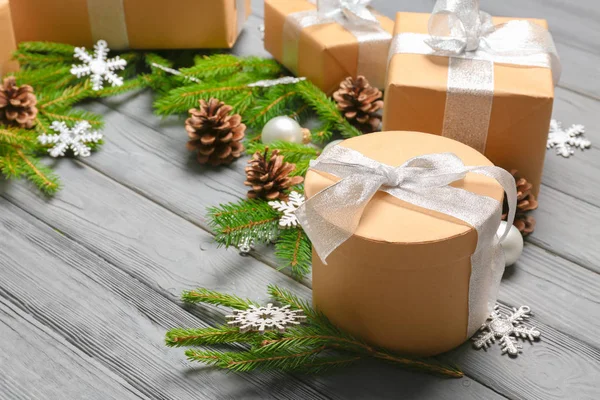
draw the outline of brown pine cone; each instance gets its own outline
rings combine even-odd
[[[187,144],[187,148],[191,151],[197,151],[197,159],[199,163],[214,165],[228,164],[241,156],[244,151],[244,147],[241,141],[244,137],[246,126],[242,122],[239,114],[229,115],[234,108],[212,97],[207,103],[204,99],[199,101],[200,108],[189,110],[190,117],[185,121],[185,128],[190,139]]]
[[[29,85],[16,86],[16,78],[10,76],[5,78],[2,85],[0,85],[0,123],[7,126],[25,128],[29,129],[35,125],[35,121],[38,111],[36,107],[37,101],[36,97],[33,92],[33,88]]]
[[[333,93],[333,97],[337,104],[337,107],[349,121],[364,133],[370,133],[378,130],[381,123],[381,115],[377,112],[382,109],[384,104],[382,92],[378,89],[370,85],[367,79],[363,76],[359,76],[355,79],[349,77],[341,82],[339,90]]]
[[[537,209],[538,205],[538,201],[531,192],[532,186],[526,179],[518,176],[517,170],[512,170],[511,173],[515,179],[517,194],[517,207],[514,226],[518,228],[522,235],[526,236],[534,231],[535,225],[535,217],[526,214],[530,211]],[[505,198],[503,208],[503,220],[506,220],[508,213],[508,204]]]
[[[295,165],[284,161],[284,157],[280,155],[278,150],[273,150],[269,156],[268,146],[262,155],[258,150],[247,163],[250,165],[245,168],[247,179],[244,184],[251,187],[247,195],[249,199],[260,198],[270,200],[287,200],[288,196],[287,192],[290,187],[299,184],[303,182],[304,178],[300,176],[296,176],[290,177],[289,174],[295,169]]]

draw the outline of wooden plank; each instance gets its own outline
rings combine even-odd
[[[51,202],[39,196],[22,182],[0,185],[2,195],[51,226],[44,228],[40,223],[22,222],[23,212],[0,199],[0,234],[11,232],[11,240],[0,251],[0,268],[3,278],[1,285],[47,325],[75,341],[126,379],[134,381],[144,393],[160,393],[166,398],[194,397],[193,390],[200,388],[207,398],[248,395],[258,398],[272,396],[278,398],[316,398],[315,387],[328,398],[339,398],[338,393],[355,393],[357,397],[400,396],[408,390],[419,391],[410,384],[427,386],[422,398],[497,398],[493,392],[468,378],[450,381],[427,375],[419,375],[379,364],[379,368],[359,368],[333,375],[302,378],[301,384],[287,376],[283,386],[281,374],[238,375],[203,369],[201,374],[191,373],[181,349],[166,349],[163,344],[164,330],[177,326],[204,326],[203,322],[189,316],[175,305],[181,290],[199,286],[234,293],[261,301],[267,301],[266,288],[270,283],[288,288],[304,298],[310,298],[310,290],[262,263],[218,248],[206,232],[87,167],[67,160],[56,168],[67,185]],[[223,314],[199,308],[196,314],[206,323],[222,323]],[[397,381],[406,382],[406,386],[385,386],[379,381],[384,370]],[[101,256],[97,257],[67,239],[72,239]],[[31,243],[25,247],[22,238],[26,238]]]
[[[0,287],[3,294],[48,326],[66,338],[69,342],[106,366],[147,396],[153,398],[192,398],[215,399],[226,393],[235,397],[236,393],[258,398],[314,399],[324,397],[307,385],[286,375],[278,373],[255,376],[230,374],[210,369],[194,371],[186,361],[181,349],[169,349],[164,346],[164,335],[167,329],[180,326],[199,327],[207,326],[206,319],[214,323],[217,316],[206,311],[199,314],[202,319],[195,317],[166,298],[164,293],[158,293],[69,239],[60,232],[29,217],[26,213],[0,198],[0,234],[4,239],[0,254]],[[245,277],[244,283],[251,285],[252,277]],[[52,380],[39,385],[51,388]],[[169,288],[179,293],[184,286]],[[285,377],[286,385],[277,384]]]
[[[50,329],[44,326],[0,295],[0,369],[0,393],[2,398],[19,399],[61,400],[66,399],[80,399],[99,400],[144,399],[148,398],[95,360],[74,347]]]
[[[526,240],[569,260],[596,272],[600,272],[600,266],[597,262],[600,258],[600,249],[596,244],[597,239],[600,235],[600,208],[590,204],[576,199],[566,194],[542,185],[540,196],[540,204],[538,209],[532,212],[537,222],[535,232]]]

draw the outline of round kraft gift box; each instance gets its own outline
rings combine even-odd
[[[313,251],[313,304],[336,325],[371,344],[402,353],[426,356],[438,354],[454,348],[467,340],[469,306],[468,301],[471,270],[471,256],[477,247],[477,231],[465,222],[450,216],[415,206],[380,191],[371,199],[364,212],[355,234],[330,254],[325,265]],[[453,140],[435,135],[413,132],[382,132],[365,135],[347,140],[337,145],[348,147],[384,164],[399,166],[411,158],[426,154],[450,152],[455,154],[468,166],[492,166],[491,162],[476,150]],[[493,178],[469,172],[463,180],[452,183],[453,186],[502,201],[504,193],[502,187]],[[306,175],[305,192],[308,199],[340,179],[331,175],[311,170]]]

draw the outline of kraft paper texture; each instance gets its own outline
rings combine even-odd
[[[357,73],[359,46],[355,36],[339,24],[335,23],[307,27],[300,32],[298,55],[298,76],[304,76],[329,95],[339,88],[339,83],[349,76],[355,77]],[[292,13],[316,9],[315,5],[303,0],[265,0],[265,48],[278,61],[283,63],[283,32],[286,16]],[[388,17],[376,15],[384,30],[392,33],[394,23]],[[385,75],[384,67],[380,74]]]
[[[313,252],[313,304],[338,326],[374,345],[407,354],[432,355],[448,351],[467,340],[469,282],[471,270],[470,257],[476,248],[477,232],[464,222],[449,216],[414,206],[385,193],[378,192],[366,208],[356,233],[329,256],[325,266]],[[359,151],[368,157],[390,165],[399,166],[412,157],[430,153],[453,152],[467,165],[493,165],[487,158],[468,146],[443,137],[414,132],[384,132],[349,139],[339,144]],[[497,182],[486,176],[469,173],[463,181],[455,182],[453,186],[503,201],[503,190]],[[308,198],[337,181],[332,175],[310,171],[306,174],[305,191]]]
[[[231,48],[237,38],[237,13],[235,7],[235,0],[176,0],[169,2],[162,0],[122,0],[129,43],[129,47],[135,49],[227,48]],[[17,42],[28,41],[49,41],[91,47],[94,43],[87,0],[61,0],[60,2],[44,0],[11,0],[10,5],[12,13],[14,32]],[[246,18],[250,12],[250,0],[246,0]],[[109,46],[114,49],[118,49],[108,41]]]
[[[554,92],[551,70],[546,68],[509,66],[495,64],[494,69],[494,94],[491,117],[486,146],[484,154],[496,165],[509,171],[515,169],[533,185],[533,191],[535,195],[539,193],[549,127],[552,111]],[[443,126],[449,61],[447,57],[406,54],[397,54],[392,57],[388,70],[383,122],[384,130],[413,130],[441,135]],[[413,13],[398,13],[394,33],[410,32],[427,34],[429,14]],[[547,29],[547,21],[538,19],[526,19],[528,20]],[[493,17],[494,24],[503,23],[515,18]]]
[[[8,0],[0,0],[0,77],[8,72],[15,71],[18,67],[17,63],[11,60],[12,53],[16,48],[16,44],[14,36]]]

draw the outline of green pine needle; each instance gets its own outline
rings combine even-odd
[[[187,303],[205,303],[214,305],[223,306],[235,309],[246,309],[251,305],[257,306],[258,304],[250,300],[244,299],[234,295],[225,294],[207,289],[201,288],[183,292],[182,296],[182,300]]]
[[[283,261],[280,269],[290,267],[294,276],[300,278],[310,273],[312,262],[312,245],[302,228],[298,227],[297,228],[285,229],[281,231],[275,247],[276,249],[275,254],[277,258]]]
[[[219,207],[213,207],[208,209],[208,216],[210,227],[216,234],[215,239],[218,243],[227,247],[232,246],[238,247],[241,244],[246,243],[250,238],[256,244],[267,243],[276,237],[278,232],[279,213],[272,208],[266,201],[260,200],[245,199],[235,203],[221,204]]]
[[[201,346],[232,343],[252,343],[261,342],[263,335],[256,332],[251,332],[241,333],[238,327],[224,326],[214,328],[210,327],[206,328],[186,329],[182,329],[178,328],[169,330],[166,335],[166,345],[170,347],[197,346]]]

